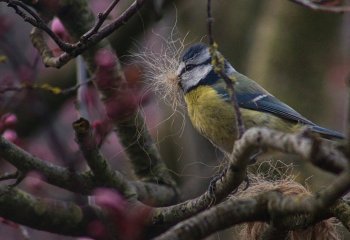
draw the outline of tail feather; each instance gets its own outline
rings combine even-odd
[[[311,126],[310,129],[314,132],[318,133],[323,137],[329,139],[343,139],[345,138],[344,135],[336,131],[325,128],[315,125],[316,126]]]

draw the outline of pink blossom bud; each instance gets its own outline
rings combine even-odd
[[[4,118],[3,123],[6,127],[10,127],[15,125],[17,122],[17,117],[16,115],[12,113],[9,113],[5,115]]]
[[[120,194],[112,190],[104,188],[99,188],[94,191],[94,193],[96,204],[104,208],[110,209],[111,210],[115,213],[122,213],[126,210],[125,206],[126,204],[124,200],[120,195]]]
[[[92,128],[95,129],[100,129],[103,125],[102,121],[100,120],[95,120],[92,124]]]
[[[38,191],[42,190],[44,182],[44,177],[40,172],[34,171],[32,171],[27,174],[25,179],[24,182],[25,186],[26,186],[32,191]]]
[[[107,116],[111,119],[115,121],[123,120],[129,116],[136,111],[138,105],[135,93],[126,87],[126,83],[124,79],[117,72],[116,65],[117,63],[115,54],[113,52],[106,50],[101,50],[96,54],[95,61],[98,67],[96,74],[96,80],[95,82],[98,88],[104,97],[104,102]]]
[[[9,141],[11,142],[15,142],[18,139],[17,134],[14,130],[8,129],[4,131],[2,135],[3,137],[4,138]]]
[[[67,41],[69,40],[69,35],[65,28],[61,22],[58,18],[54,18],[51,25],[51,29],[56,35],[62,39],[62,40]]]
[[[101,50],[96,54],[95,61],[98,65],[100,67],[104,69],[109,69],[114,67],[116,63],[116,56],[109,50],[104,49],[102,50]]]

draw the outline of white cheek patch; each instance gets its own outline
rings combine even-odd
[[[186,92],[191,88],[197,85],[201,80],[205,78],[212,69],[212,65],[211,64],[207,64],[207,65],[198,66],[191,70],[183,73],[181,77],[181,85],[184,91]]]
[[[179,76],[180,76],[181,73],[185,67],[185,63],[183,62],[181,62],[176,72],[176,75]]]

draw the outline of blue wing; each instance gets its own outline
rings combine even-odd
[[[233,72],[231,76],[235,77],[237,81],[235,85],[235,90],[238,103],[241,108],[243,108],[270,113],[282,118],[292,121],[308,125],[315,125],[314,123],[304,117],[292,108],[290,107],[273,96],[255,82],[247,77],[237,72]],[[218,82],[213,86],[221,97],[226,101],[230,101],[230,97],[226,89],[226,84],[223,82]]]
[[[270,113],[281,118],[294,122],[304,124],[309,126],[311,130],[318,133],[327,138],[337,138],[341,139],[345,137],[338,132],[328,129],[319,126],[302,116],[302,115],[286,104],[282,102],[270,94],[264,89],[252,80],[243,75],[236,72],[233,76],[237,77],[237,82],[235,90],[238,103],[240,108],[243,108],[258,111]],[[225,88],[224,90],[222,83],[215,88],[218,92],[226,101],[230,101],[230,98]]]
[[[293,121],[304,124],[311,125],[315,125],[314,123],[307,119],[290,107],[271,95],[256,93],[237,93],[237,100],[240,107],[253,110],[266,112],[270,113],[287,120]]]

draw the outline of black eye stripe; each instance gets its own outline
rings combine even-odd
[[[189,71],[196,67],[198,65],[191,64],[185,65],[185,69],[184,67],[185,71]]]
[[[207,64],[211,64],[211,58],[208,59],[198,64],[189,64],[185,65],[185,68],[184,66],[180,73],[180,76],[187,71],[189,71],[198,66],[207,65]]]
[[[192,64],[189,64],[185,65],[185,67],[181,70],[180,75],[180,76],[184,73],[191,70],[197,66],[199,65]]]

